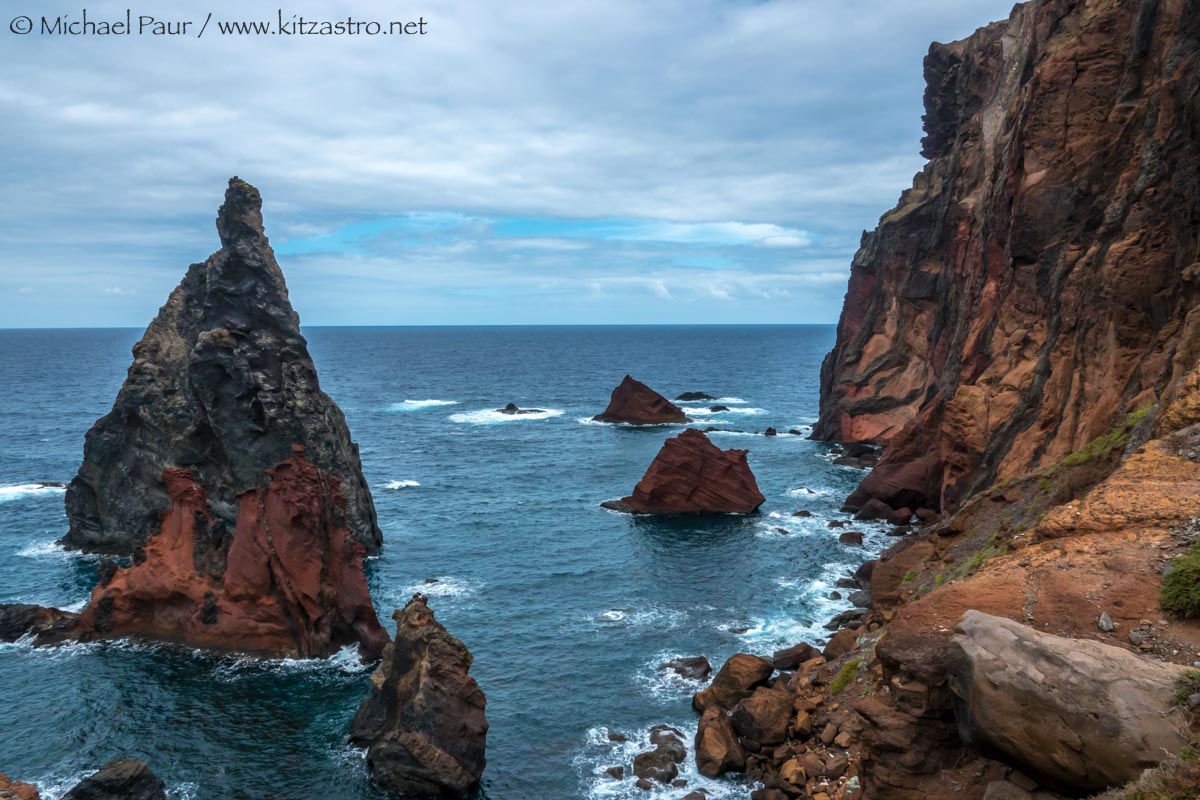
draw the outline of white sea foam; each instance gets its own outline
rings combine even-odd
[[[699,789],[705,789],[708,800],[730,800],[746,797],[753,786],[728,780],[712,780],[701,776],[696,768],[692,746],[697,726],[695,720],[685,724],[671,725],[683,734],[681,738],[689,745],[687,758],[679,766],[679,777],[687,782],[685,786],[657,786],[650,794],[636,787],[637,779],[632,770],[633,761],[637,754],[653,749],[649,741],[650,726],[636,731],[618,731],[627,741],[615,742],[609,739],[610,728],[599,725],[588,730],[579,753],[572,759],[587,797],[596,800],[640,800],[649,796],[661,800],[678,800]],[[624,767],[624,779],[616,780],[605,771],[614,766]]]
[[[392,480],[380,485],[380,488],[391,490],[399,490],[407,488],[421,487],[419,482],[412,480]]]
[[[372,666],[361,662],[356,645],[347,645],[327,658],[296,659],[292,658],[265,658],[225,656],[219,658],[213,671],[215,680],[227,683],[268,672],[280,674],[357,674],[370,670]],[[195,655],[202,657],[210,655],[202,650],[195,650]]]
[[[458,423],[466,423],[476,425],[486,425],[523,420],[528,421],[549,419],[560,416],[565,412],[557,409],[542,409],[532,413],[514,414],[506,414],[494,409],[483,409],[475,411],[451,414],[449,420]]]
[[[696,653],[685,654],[671,651],[662,651],[650,661],[645,663],[634,679],[647,694],[660,701],[671,702],[689,697],[706,685],[709,679],[694,679],[686,677],[672,669],[663,667],[666,663],[675,659],[694,657]]]
[[[828,620],[840,612],[852,607],[847,599],[834,600],[829,597],[839,578],[853,571],[854,565],[846,563],[826,563],[817,578],[809,579],[785,577],[776,579],[776,584],[782,589],[795,591],[794,600],[805,604],[807,610],[803,617],[784,609],[753,618],[747,623],[729,623],[719,627],[724,630],[746,627],[736,634],[749,646],[762,649],[792,646],[802,641],[813,643],[827,639],[832,633],[823,627]]]
[[[827,488],[818,488],[814,489],[807,487],[798,487],[787,490],[786,494],[791,497],[806,498],[828,497],[835,494],[834,490]]]
[[[653,626],[664,629],[677,627],[687,618],[687,612],[675,609],[660,609],[652,608],[644,609],[622,608],[612,608],[599,613],[592,617],[592,623],[604,626],[632,627]]]
[[[638,424],[622,422],[610,422],[600,421],[590,417],[581,417],[576,420],[579,424],[615,427],[643,428],[662,427],[675,427],[684,423],[668,422],[670,423],[658,423]]]
[[[82,555],[78,552],[67,550],[57,541],[52,540],[32,542],[16,552],[18,556],[30,558],[42,558],[65,559]]]
[[[423,400],[405,400],[399,403],[392,403],[386,410],[394,412],[408,412],[417,411],[429,408],[457,405],[459,401],[448,400],[427,399]]]
[[[453,598],[469,596],[475,594],[483,584],[448,576],[442,576],[430,579],[434,582],[422,582],[413,584],[403,589],[405,602],[412,594],[420,593],[430,597],[443,598]]]
[[[38,483],[27,483],[23,484],[7,485],[0,486],[0,504],[6,503],[33,497],[59,495],[65,493],[65,487],[59,486],[50,486]]]
[[[725,405],[744,404],[748,402],[743,399],[735,397],[723,397],[710,400],[700,400],[672,401],[678,404],[689,406],[697,404],[706,405]]]
[[[754,407],[740,407],[728,408],[725,410],[715,411],[710,408],[689,408],[686,410],[689,415],[698,416],[705,416],[725,414],[761,415],[767,413],[765,409]]]

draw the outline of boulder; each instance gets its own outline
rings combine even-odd
[[[264,472],[289,458],[293,444],[300,444],[344,499],[344,526],[368,554],[378,553],[382,539],[372,499],[362,472],[357,445],[351,439],[342,411],[323,391],[263,225],[260,194],[253,186],[233,177],[216,222],[222,248],[202,263],[193,264],[133,349],[133,362],[111,412],[96,422],[86,436],[82,463],[64,495],[69,529],[62,542],[68,548],[130,556],[154,534],[172,501],[162,474],[169,469],[188,468],[211,500],[208,536],[216,543],[228,538],[236,526],[241,497],[265,485]]]
[[[530,408],[521,408],[513,403],[509,403],[503,408],[497,410],[498,413],[509,415],[518,415],[542,413],[546,413],[544,409]]]
[[[41,800],[37,787],[31,784],[13,780],[4,773],[0,773],[0,800]]]
[[[695,743],[695,755],[698,771],[703,775],[710,778],[717,778],[728,772],[742,772],[746,766],[746,754],[739,743],[728,714],[719,708],[710,708],[704,712],[698,725]]]
[[[190,469],[171,468],[161,476],[170,504],[161,521],[160,531],[149,539],[131,566],[117,569],[97,586],[75,625],[73,635],[82,640],[136,636],[211,648],[307,657],[327,657],[348,644],[357,644],[364,659],[377,658],[388,640],[372,606],[363,565],[364,549],[346,528],[344,499],[337,480],[308,460],[304,447],[294,444],[291,457],[264,473],[264,482],[238,496],[232,535],[224,531],[213,501]]]
[[[707,658],[701,656],[697,657],[682,657],[673,659],[661,665],[659,670],[671,670],[682,677],[693,680],[702,680],[708,678],[712,671],[711,665]]]
[[[895,513],[892,508],[882,501],[873,498],[866,501],[854,514],[854,520],[866,521],[887,519]]]
[[[857,642],[858,634],[855,630],[845,626],[836,632],[824,649],[823,654],[827,660],[832,661],[853,650]]]
[[[793,716],[793,694],[787,691],[765,687],[759,687],[747,698],[738,703],[732,711],[731,718],[734,729],[739,735],[765,746],[778,745],[786,739],[788,728]]]
[[[693,429],[687,429],[677,436],[667,440],[630,496],[605,506],[626,512],[648,514],[751,513],[765,501],[747,461],[747,451],[732,449],[723,451],[712,443],[705,434]]]
[[[44,643],[69,636],[77,623],[78,615],[70,612],[28,604],[0,604],[0,642],[13,642],[27,635],[35,637],[35,641]]]
[[[718,672],[709,686],[693,696],[693,706],[696,710],[702,712],[710,708],[730,709],[743,699],[750,696],[754,690],[768,681],[774,671],[773,663],[755,655],[740,653],[730,657]]]
[[[686,749],[681,731],[666,725],[656,725],[650,729],[649,739],[654,749],[638,754],[633,761],[633,774],[641,780],[654,781],[663,784],[669,784],[678,777],[678,764],[682,763],[686,757]]]
[[[717,398],[704,392],[694,391],[682,392],[674,399],[678,402],[715,401]]]
[[[966,743],[995,752],[1047,786],[1073,791],[1098,791],[1127,783],[1183,748],[1189,742],[1186,712],[1172,703],[1177,679],[1187,671],[1184,667],[1145,659],[1122,649],[1094,641],[1069,639],[1039,632],[1011,620],[971,610],[966,613],[955,629],[948,655],[948,673],[960,735]]]
[[[619,386],[613,390],[609,404],[605,411],[593,417],[595,421],[612,423],[643,424],[682,423],[690,421],[683,410],[646,385],[626,375]]]
[[[774,669],[782,671],[795,669],[801,664],[820,654],[816,648],[805,641],[791,647],[777,651],[773,654],[772,661]]]
[[[486,697],[468,672],[473,661],[469,650],[437,621],[424,596],[418,595],[393,616],[397,623],[396,640],[386,648],[381,663],[371,677],[373,687],[370,697],[361,705],[350,726],[350,741],[367,749],[367,764],[373,783],[385,791],[420,798],[463,797],[478,784],[484,769],[488,724],[485,715]]]
[[[110,761],[92,775],[82,781],[64,795],[62,800],[166,800],[165,786],[162,780],[152,773],[145,763],[134,759],[121,758]]]
[[[862,532],[850,530],[844,532],[839,535],[839,543],[847,545],[857,546],[861,546],[864,540]]]

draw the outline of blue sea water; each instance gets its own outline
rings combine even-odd
[[[699,686],[667,677],[657,667],[673,656],[707,655],[716,668],[735,651],[762,653],[826,635],[821,624],[848,604],[829,599],[834,581],[884,545],[882,530],[855,523],[866,535],[866,547],[843,546],[827,525],[862,473],[831,464],[827,445],[782,432],[815,422],[819,365],[835,338],[832,326],[305,329],[324,388],[342,406],[360,450],[384,534],[384,553],[368,563],[370,586],[382,621],[416,591],[426,592],[439,619],[473,651],[475,676],[488,697],[488,765],[480,795],[491,800],[647,797],[630,780],[612,780],[604,768],[630,764],[652,725],[665,722],[694,733],[690,696]],[[36,784],[52,800],[107,759],[126,754],[143,759],[169,784],[172,797],[301,800],[374,798],[362,752],[346,744],[347,724],[369,689],[369,671],[349,651],[324,662],[242,659],[147,643],[119,642],[34,649],[22,644],[0,646],[0,771]],[[53,543],[66,529],[61,490],[30,486],[34,481],[68,481],[78,466],[85,432],[112,404],[140,330],[0,331],[0,599],[80,608],[95,581],[95,558],[62,551]],[[705,404],[688,404],[721,447],[745,448],[767,501],[758,516],[646,520],[606,511],[598,503],[627,494],[676,425],[640,429],[590,423],[626,371],[669,396],[693,389],[721,397],[729,412],[702,414]],[[714,800],[748,797],[750,786],[737,780],[707,781],[689,761],[682,771],[690,786],[655,791],[653,798],[677,798],[702,785]],[[509,401],[548,413],[511,417],[493,413]],[[770,425],[782,431],[777,438],[752,434]],[[626,744],[609,741],[609,731],[632,737]]]

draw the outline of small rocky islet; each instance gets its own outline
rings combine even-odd
[[[647,748],[607,773],[649,792],[668,786],[702,800],[678,775],[689,758],[703,777],[742,776],[752,800],[1052,800],[1109,791],[1105,800],[1194,799],[1200,783],[1193,747],[1200,737],[1200,566],[1200,328],[1197,324],[1200,181],[1200,74],[1195,17],[1186,3],[1034,0],[963,41],[932,47],[926,61],[925,168],[856,254],[834,348],[821,371],[821,415],[812,433],[838,466],[866,471],[843,509],[858,520],[887,520],[905,535],[837,583],[854,607],[829,621],[830,637],[768,653],[736,653],[715,671],[703,655],[667,660],[660,669],[694,685],[695,737],[665,723],[650,728]],[[263,230],[258,192],[235,178],[217,221],[223,249],[191,270],[145,335],[113,411],[88,432],[83,466],[67,489],[68,546],[132,559],[128,567],[104,560],[92,599],[79,615],[30,605],[0,607],[0,638],[42,641],[134,636],[201,646],[318,657],[349,643],[379,665],[349,731],[378,787],[408,796],[466,796],[483,776],[488,723],[468,648],[444,629],[420,594],[395,614],[394,639],[377,622],[361,564],[382,543],[356,450],[335,403],[322,394]],[[691,427],[666,441],[632,494],[609,507],[640,514],[751,513],[763,503],[744,451],[722,449]],[[628,375],[595,421],[632,426],[687,424],[686,411]],[[142,762],[111,761],[65,796],[158,799],[165,787]],[[0,795],[31,800],[37,789],[0,775]],[[717,403],[707,392],[686,392],[677,402]],[[501,414],[538,413],[510,405]]]

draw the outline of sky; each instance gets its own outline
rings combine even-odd
[[[260,187],[267,230],[304,325],[828,323],[837,321],[858,240],[898,198],[921,167],[922,59],[932,41],[953,41],[1010,12],[1012,0],[504,0],[325,0],[282,10],[315,21],[425,22],[426,35],[221,35],[219,22],[277,21],[278,2],[156,1],[132,8],[134,35],[41,34],[41,17],[80,21],[82,7],[62,0],[15,0],[0,21],[0,327],[145,326],[190,265],[219,248],[213,220],[230,175]],[[131,0],[86,3],[89,21],[123,21]],[[142,16],[191,24],[181,36],[137,35]],[[21,14],[34,21],[33,34],[11,33]]]

